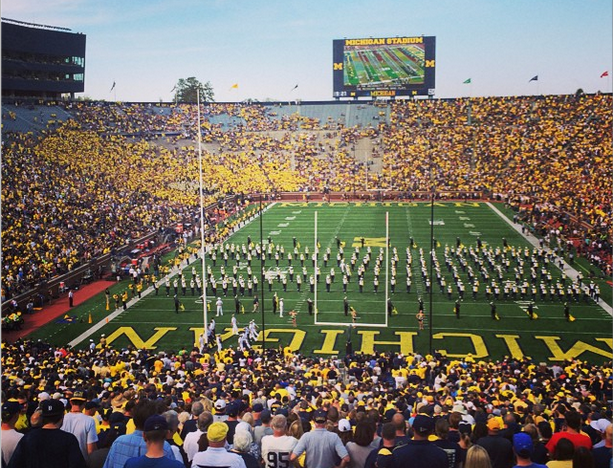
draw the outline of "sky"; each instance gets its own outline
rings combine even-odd
[[[171,101],[173,96],[172,90],[178,79],[194,76],[202,82],[211,82],[217,102],[251,100],[332,100],[332,40],[347,38],[411,36],[436,36],[436,96],[441,98],[546,94],[572,94],[580,88],[589,94],[598,91],[611,92],[613,17],[611,0],[438,0],[429,2],[410,0],[111,0],[2,0],[1,17],[68,28],[87,35],[84,96],[95,99],[141,102]],[[607,70],[610,77],[600,77]],[[537,74],[538,81],[528,81]]]

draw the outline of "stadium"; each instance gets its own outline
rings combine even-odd
[[[138,103],[62,100],[58,93],[74,93],[73,78],[67,89],[20,88],[17,92],[2,88],[2,401],[18,401],[30,417],[44,394],[67,400],[79,389],[101,409],[115,408],[113,401],[147,396],[188,415],[194,402],[235,401],[245,413],[256,397],[292,397],[278,404],[291,414],[305,400],[310,410],[332,407],[355,424],[356,413],[373,413],[377,423],[391,422],[390,410],[409,419],[420,413],[446,415],[459,405],[484,427],[488,415],[515,415],[517,425],[555,417],[576,409],[588,418],[611,418],[612,303],[611,206],[613,103],[611,93],[434,99],[434,37],[419,46],[335,41],[333,101],[271,102]],[[366,411],[347,405],[350,393],[358,397]],[[381,96],[424,96],[423,99],[376,100]]]

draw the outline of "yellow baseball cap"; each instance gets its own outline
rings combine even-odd
[[[219,442],[225,439],[229,430],[228,425],[222,422],[213,422],[209,427],[207,431],[207,439],[211,442]]]

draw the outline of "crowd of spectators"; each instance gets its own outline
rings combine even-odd
[[[202,107],[203,181],[207,204],[236,193],[299,191],[337,191],[349,193],[359,188],[402,191],[405,195],[426,190],[480,191],[503,199],[521,211],[523,219],[537,230],[552,231],[564,250],[572,245],[574,254],[584,255],[610,273],[611,227],[611,95],[594,95],[399,101],[389,104],[389,121],[379,120],[348,128],[341,121],[283,114],[274,106],[251,104],[208,104]],[[195,105],[181,104],[159,108],[150,104],[121,104],[79,102],[62,104],[74,118],[59,128],[51,127],[41,134],[3,134],[2,189],[3,226],[2,235],[3,274],[2,279],[3,299],[8,299],[42,281],[62,273],[155,230],[182,222],[198,223],[198,193],[197,110]],[[230,121],[223,125],[214,118],[225,115]]]
[[[538,464],[570,457],[585,447],[598,464],[585,466],[609,467],[611,455],[611,362],[596,365],[574,359],[551,366],[508,358],[495,362],[451,359],[438,354],[430,355],[385,353],[338,358],[304,357],[288,349],[202,351],[195,347],[168,353],[134,348],[115,349],[102,341],[81,350],[67,346],[54,347],[42,341],[20,340],[2,347],[2,453],[9,467],[22,466],[41,429],[51,423],[50,417],[68,412],[61,427],[78,438],[74,456],[89,460],[90,466],[123,467],[127,458],[145,454],[149,417],[159,413],[166,419],[164,455],[178,459],[182,466],[198,466],[208,445],[221,453],[228,449],[242,456],[246,466],[283,466],[267,454],[283,445],[286,459],[296,460],[297,466],[321,467],[315,460],[333,460],[328,466],[424,466],[405,461],[409,454],[441,447],[445,464],[430,464],[430,468],[470,466],[472,445],[482,446],[492,467],[511,467],[523,447]],[[14,450],[18,460],[9,461]],[[210,426],[221,421],[227,426]],[[330,446],[333,452],[323,453]]]

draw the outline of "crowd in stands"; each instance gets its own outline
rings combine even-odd
[[[204,186],[207,204],[238,193],[330,190],[348,193],[367,185],[368,189],[399,190],[406,194],[426,190],[476,190],[498,196],[521,210],[524,221],[540,231],[552,231],[565,251],[570,245],[606,271],[611,272],[611,128],[612,124],[611,95],[593,95],[436,100],[409,100],[390,103],[389,123],[381,120],[347,128],[341,121],[283,114],[274,106],[251,104],[206,104],[202,112]],[[3,224],[2,237],[3,272],[2,279],[3,299],[8,299],[40,282],[121,246],[142,235],[179,222],[198,223],[198,195],[197,108],[186,103],[160,108],[150,104],[119,104],[79,102],[62,104],[75,119],[36,136],[28,133],[3,134],[2,191]],[[215,119],[222,115],[230,119],[224,124]],[[368,169],[375,161],[377,169]]]
[[[551,467],[562,466],[561,462],[581,455],[597,461],[593,464],[563,466],[609,467],[611,458],[611,362],[600,366],[572,359],[552,366],[508,358],[495,362],[476,361],[469,357],[459,361],[439,355],[385,353],[337,358],[305,357],[286,349],[237,351],[230,348],[215,352],[195,347],[172,353],[130,348],[114,349],[102,339],[82,351],[68,346],[54,347],[42,341],[20,340],[2,347],[2,450],[4,467],[36,466],[32,459],[51,452],[52,442],[66,444],[66,451],[44,466],[83,466],[121,468],[129,457],[149,454],[153,430],[163,431],[157,456],[178,459],[179,466],[223,466],[205,463],[212,453],[227,460],[226,453],[237,453],[244,463],[224,466],[281,467],[280,455],[300,466],[403,467],[420,466],[419,457],[430,460],[429,467],[474,467],[472,458],[482,456],[492,468],[511,467],[525,457]],[[42,438],[45,429],[60,429],[77,437],[74,441]],[[69,452],[75,464],[65,462]]]

